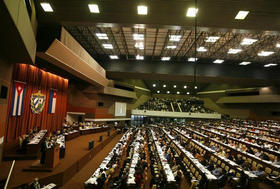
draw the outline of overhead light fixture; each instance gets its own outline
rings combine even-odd
[[[194,89],[197,89],[199,87],[195,86],[194,85]]]
[[[236,54],[242,51],[242,49],[236,49],[230,48],[228,52],[228,54]]]
[[[198,50],[196,51],[201,52],[207,52],[207,49],[204,47],[202,46],[196,49]]]
[[[53,10],[50,4],[51,3],[43,2],[39,4],[41,5],[41,6],[45,12],[53,12]]]
[[[191,62],[194,62],[198,60],[198,58],[191,57],[187,59],[189,60],[187,61]]]
[[[280,48],[280,43],[277,43],[276,46],[278,48]]]
[[[178,86],[175,85],[172,87],[176,88]]]
[[[191,8],[188,8],[186,15],[188,17],[196,17],[196,15],[198,11],[198,9],[193,7],[189,7]]]
[[[177,94],[180,94],[179,90],[178,92],[177,90]]]
[[[160,93],[159,89],[157,92],[158,93]]]
[[[180,41],[180,40],[182,36],[180,35],[169,35],[169,40],[172,41],[178,41],[176,42]]]
[[[217,59],[214,61],[213,62],[213,63],[218,64],[222,64],[224,61],[225,60]]]
[[[189,93],[191,92],[187,92],[187,95],[191,94]]]
[[[108,37],[106,33],[96,33],[96,37],[97,35],[98,39],[103,40],[108,40]]]
[[[257,41],[259,41],[257,39],[245,38],[244,38],[241,43],[241,45],[251,45]]]
[[[144,34],[133,34],[133,39],[136,40],[144,40]]]
[[[99,8],[97,4],[88,4],[89,9],[91,13],[100,13]]]
[[[264,67],[268,67],[277,66],[279,64],[271,63],[269,64],[265,64]]]
[[[239,65],[248,65],[252,63],[250,62],[243,62],[239,63]]]
[[[113,48],[112,44],[103,44],[103,47],[106,49],[113,49]]]
[[[156,87],[156,84],[153,84],[153,87]]]
[[[162,56],[161,61],[169,61],[170,59],[170,57],[163,57]]]
[[[147,6],[143,5],[140,5],[137,7],[138,15],[147,15],[148,11],[148,10]]]
[[[167,94],[171,93],[169,92],[171,91],[167,91]]]
[[[144,48],[144,43],[142,42],[136,42],[135,44],[135,48],[137,48],[143,50]]]
[[[144,56],[138,55],[136,56],[136,60],[144,60]]]
[[[164,83],[163,87],[165,88],[166,86]]]
[[[185,85],[184,88],[185,89],[188,87]]]
[[[217,41],[220,37],[216,36],[208,36],[210,37],[206,37],[205,42],[208,42],[213,43]]]
[[[246,18],[246,17],[249,13],[249,11],[239,11],[235,18],[236,19],[242,20]]]
[[[272,51],[260,51],[262,52],[258,53],[258,56],[269,56],[275,53]]]
[[[175,45],[169,45],[165,48],[170,49],[176,49],[177,46]]]
[[[110,59],[118,59],[120,58],[116,55],[110,55],[110,57],[109,55]]]

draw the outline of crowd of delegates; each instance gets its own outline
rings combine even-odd
[[[144,104],[139,107],[140,110],[144,110],[161,111],[172,111],[171,104],[172,100],[168,99],[152,98],[150,99]]]
[[[184,127],[185,127],[206,135],[217,141],[219,141],[223,144],[227,145],[243,153],[247,153],[259,160],[276,167],[280,168],[280,155],[276,155],[280,153],[279,133],[277,132],[279,129],[279,124],[273,123],[274,127],[273,128],[275,132],[264,136],[263,131],[259,130],[257,138],[268,140],[270,142],[263,143],[257,143],[255,139],[250,139],[247,135],[249,131],[255,131],[263,127],[256,126],[255,128],[250,127],[246,128],[249,121],[238,121],[240,125],[237,127],[230,127],[229,125],[236,124],[237,120],[213,120],[203,121],[199,121],[187,123]],[[279,171],[273,171],[264,164],[260,163],[255,164],[246,159],[242,158],[242,155],[235,153],[230,149],[212,142],[207,139],[196,134],[183,129],[181,132],[204,145],[208,147],[216,153],[238,164],[244,170],[249,171],[256,176],[262,181],[267,181],[280,185],[280,178]],[[187,148],[200,160],[202,164],[206,165],[211,172],[218,177],[225,175],[229,176],[231,172],[228,172],[223,168],[215,166],[213,161],[211,160],[201,152],[188,144],[186,144]],[[222,135],[219,131],[222,126],[222,129],[225,123],[227,130],[232,132],[226,134],[225,131]],[[256,125],[260,124],[265,125],[266,129],[272,124],[267,122],[261,122],[256,124]],[[255,144],[260,144],[259,148],[255,148]],[[237,136],[238,136],[237,140],[232,140]],[[249,143],[242,143],[245,141]],[[214,125],[216,127],[210,127]],[[230,180],[234,182],[234,179]],[[273,140],[269,139],[273,138]],[[203,132],[208,131],[210,132]]]
[[[147,101],[147,102],[140,106],[139,107],[138,109],[143,110],[162,111],[168,111],[181,112],[200,113],[215,113],[215,112],[205,107],[204,106],[204,102],[201,100],[197,98],[191,97],[193,98],[185,99],[172,99],[152,98]]]

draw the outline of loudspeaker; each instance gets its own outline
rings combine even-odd
[[[1,85],[0,99],[1,98],[6,99],[7,98],[8,88],[7,86]]]
[[[101,142],[103,140],[103,136],[101,135],[99,138],[99,142]]]
[[[94,146],[94,141],[93,140],[88,143],[88,148],[89,150],[93,148]]]

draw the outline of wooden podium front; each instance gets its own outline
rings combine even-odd
[[[47,149],[46,154],[46,168],[55,168],[59,162],[59,156],[60,148],[58,144],[57,146],[56,146],[53,148]]]

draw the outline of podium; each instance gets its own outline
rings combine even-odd
[[[45,162],[46,168],[55,168],[59,162],[59,155],[60,149],[59,145],[57,145],[53,148],[47,149],[46,154],[46,158]]]

